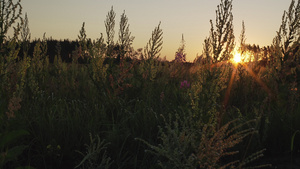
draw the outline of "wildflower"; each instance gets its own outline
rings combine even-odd
[[[109,75],[110,86],[113,88],[114,88],[114,79],[112,74]]]
[[[185,47],[185,41],[183,36],[182,34],[182,38],[180,48],[179,46],[178,50],[175,54],[175,62],[177,62],[181,63],[186,62],[186,58]]]
[[[13,118],[15,117],[15,113],[10,111],[9,111],[7,112],[6,113],[6,114],[8,118],[8,119]]]
[[[51,149],[52,147],[52,145],[50,144],[46,146],[47,149]]]
[[[6,155],[7,157],[7,152],[2,152],[0,156],[2,159],[5,159]]]
[[[186,80],[185,80],[181,82],[180,88],[190,88],[190,83]]]
[[[175,61],[176,62],[186,62],[186,54],[185,54],[181,52],[176,52]]]
[[[21,110],[21,107],[20,102],[22,101],[21,98],[17,97],[12,97],[14,98],[11,98],[8,105],[8,110],[10,111],[6,112],[7,117],[10,119],[10,118],[14,118],[15,116],[15,112],[19,110],[20,108]]]
[[[160,101],[162,102],[163,101],[165,96],[164,92],[161,92],[160,97]]]
[[[293,88],[291,88],[291,91],[297,91],[297,87]]]

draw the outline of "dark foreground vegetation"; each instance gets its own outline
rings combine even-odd
[[[21,3],[1,0],[0,75],[0,168],[47,168],[51,169],[64,168],[103,168],[107,169],[128,168],[179,168],[242,168],[261,167],[296,168],[300,166],[300,107],[299,102],[300,80],[299,19],[300,2],[292,0],[289,10],[284,12],[283,22],[271,46],[262,48],[245,44],[245,26],[240,37],[240,42],[234,42],[231,7],[231,0],[222,0],[217,10],[216,23],[211,22],[212,29],[204,44],[203,55],[197,57],[193,63],[185,62],[184,39],[171,62],[159,58],[159,53],[162,47],[162,31],[159,24],[154,30],[148,43],[144,49],[133,50],[131,44],[134,39],[129,32],[128,20],[124,12],[121,16],[118,42],[113,42],[114,10],[110,9],[105,22],[107,39],[101,37],[93,41],[87,38],[83,23],[76,42],[58,41],[45,38],[31,42],[27,16],[21,18]],[[237,63],[232,62],[234,47],[248,61]],[[7,38],[7,29],[14,27],[15,36]]]

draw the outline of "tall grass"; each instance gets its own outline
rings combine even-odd
[[[299,121],[299,58],[299,23],[298,8],[300,1],[292,1],[289,11],[284,12],[283,21],[271,47],[265,50],[245,44],[245,29],[242,32],[239,50],[256,56],[253,62],[235,64],[229,61],[233,54],[225,49],[233,50],[234,46],[232,7],[232,1],[222,0],[217,9],[217,19],[215,25],[211,20],[211,32],[204,44],[204,54],[193,63],[185,62],[184,39],[171,62],[158,59],[163,43],[163,33],[159,24],[154,30],[145,48],[136,50],[131,46],[133,39],[129,30],[128,19],[124,12],[121,16],[119,40],[114,42],[115,13],[112,8],[109,12],[105,21],[107,38],[105,43],[102,33],[98,40],[91,41],[87,36],[84,22],[79,32],[77,45],[72,52],[70,62],[66,62],[61,54],[63,49],[60,43],[56,43],[56,54],[52,61],[49,56],[48,40],[45,35],[34,44],[32,53],[29,49],[33,43],[29,43],[30,38],[29,23],[27,16],[15,30],[14,36],[8,40],[4,29],[1,34],[0,70],[0,168],[16,168],[21,166],[39,168],[232,168],[267,167],[271,157],[277,159],[283,155],[292,158],[299,157],[299,146],[296,133],[300,130]],[[0,5],[17,14],[7,16],[14,22],[21,18],[21,10],[17,15],[19,2],[12,9],[1,1]],[[226,31],[220,31],[225,25]]]

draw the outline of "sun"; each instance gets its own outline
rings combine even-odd
[[[242,62],[242,58],[240,52],[239,54],[238,52],[234,55],[233,60],[235,63],[239,63]]]

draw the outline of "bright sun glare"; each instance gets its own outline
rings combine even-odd
[[[241,54],[240,53],[236,53],[234,56],[233,61],[236,63],[240,63],[241,61]]]

